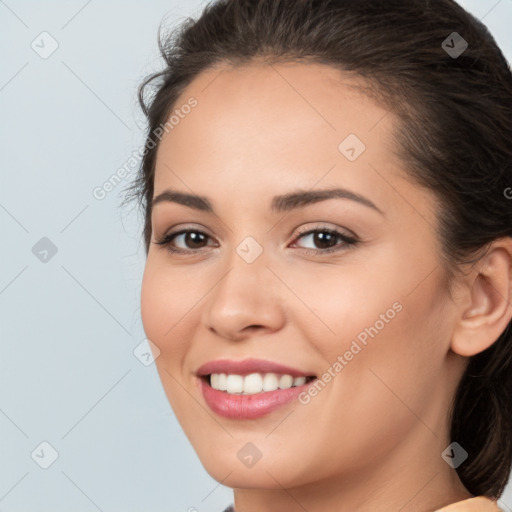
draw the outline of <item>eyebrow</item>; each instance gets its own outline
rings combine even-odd
[[[342,199],[347,199],[358,203],[375,210],[384,216],[384,213],[369,199],[359,194],[343,188],[335,188],[315,191],[309,190],[300,190],[287,194],[276,196],[272,199],[271,206],[271,210],[276,213],[283,213],[322,201],[335,198]],[[160,203],[165,202],[171,202],[183,205],[193,209],[209,213],[214,213],[214,209],[211,203],[207,197],[167,189],[163,192],[152,199],[151,208]]]

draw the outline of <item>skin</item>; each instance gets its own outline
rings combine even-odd
[[[208,237],[197,245],[180,235],[172,243],[186,254],[172,254],[164,247],[151,242],[144,273],[141,301],[143,323],[147,336],[160,350],[156,365],[168,400],[206,470],[213,478],[234,489],[236,512],[309,511],[432,511],[471,496],[441,454],[449,444],[449,406],[469,357],[493,344],[511,319],[511,239],[496,241],[484,259],[467,271],[449,294],[446,285],[436,228],[436,198],[410,181],[393,150],[391,135],[398,122],[395,116],[353,87],[354,79],[322,64],[267,64],[257,61],[242,67],[220,67],[204,72],[181,94],[175,109],[194,96],[199,104],[163,137],[158,150],[155,177],[155,197],[167,189],[208,197],[216,213],[201,212],[177,203],[159,202],[152,211],[152,241],[185,228],[207,232]],[[321,376],[349,347],[359,333],[376,322],[397,300],[403,307],[306,406],[295,401],[257,420],[234,420],[215,415],[205,403],[194,372],[204,363],[216,359],[260,358],[278,362]],[[284,214],[270,211],[272,197],[298,190],[319,190],[342,186],[371,200],[383,213],[348,199],[327,199]],[[352,247],[335,238],[339,251],[325,254],[310,234],[299,239],[298,229],[321,229],[327,227],[358,238],[360,243]],[[367,149],[352,163],[337,148],[351,132],[365,143]],[[263,247],[263,253],[250,265],[236,253],[236,247],[249,235]],[[242,464],[236,453],[249,441],[263,454],[251,469]]]

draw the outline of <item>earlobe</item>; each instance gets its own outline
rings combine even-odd
[[[487,252],[476,264],[471,275],[467,292],[470,296],[470,304],[465,303],[456,326],[452,335],[451,348],[455,353],[464,356],[472,356],[483,351],[489,347],[498,339],[512,319],[512,238],[508,237],[494,241]]]

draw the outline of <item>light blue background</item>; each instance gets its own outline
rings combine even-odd
[[[132,352],[145,338],[140,319],[139,297],[144,255],[136,209],[119,208],[126,179],[100,202],[91,193],[117,171],[142,144],[144,120],[136,102],[136,89],[142,78],[160,67],[156,38],[158,25],[164,16],[168,27],[200,12],[202,2],[196,0],[110,1],[61,1],[48,2],[0,0],[0,115],[1,131],[0,218],[2,250],[0,254],[0,451],[0,511],[7,512],[181,511],[220,512],[232,499],[232,491],[219,485],[205,472],[170,409],[154,366],[144,366]],[[512,0],[467,0],[459,2],[487,24],[510,61],[512,56]],[[60,455],[48,469],[41,469],[30,456],[41,441],[48,441]],[[30,46],[42,31],[47,31],[60,45],[54,54],[43,60]],[[43,237],[48,237],[59,250],[46,264],[36,259],[31,248]],[[505,510],[512,511],[512,488],[510,484],[500,503]]]

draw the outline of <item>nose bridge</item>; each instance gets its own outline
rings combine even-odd
[[[260,266],[262,261],[266,259],[261,257],[264,252],[263,241],[260,242],[255,238],[251,235],[248,235],[239,243],[235,249],[235,252],[239,257],[242,260],[248,265],[250,266],[260,259]]]
[[[266,300],[270,292],[269,287],[262,286],[263,282],[267,281],[272,275],[267,268],[268,258],[268,254],[264,249],[263,244],[257,241],[255,237],[249,235],[244,237],[233,249],[231,254],[226,256],[226,261],[225,261],[227,272],[218,284],[217,289],[217,300],[232,301],[242,301],[256,305],[261,300],[261,295],[266,295]]]

